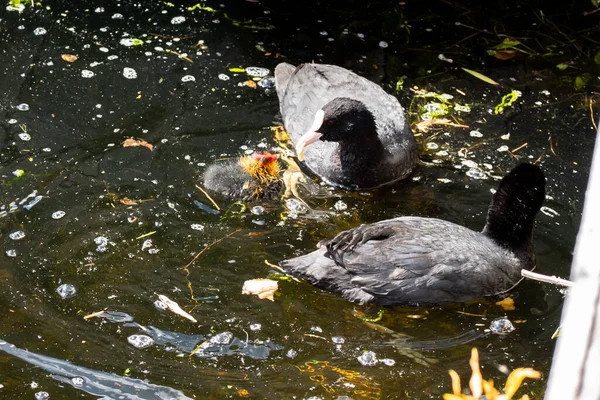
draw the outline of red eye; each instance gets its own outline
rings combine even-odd
[[[328,120],[327,123],[328,126],[332,126],[334,125],[334,121],[332,120]]]

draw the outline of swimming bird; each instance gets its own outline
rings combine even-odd
[[[249,156],[246,155],[209,166],[204,174],[204,186],[209,190],[220,193],[225,196],[242,200],[259,199],[267,199],[271,200],[278,197],[283,188],[283,183],[280,176],[280,169],[278,161],[278,155],[267,152],[256,152]]]
[[[363,225],[340,233],[332,239],[321,241],[317,251],[281,262],[282,268],[291,275],[305,279],[319,288],[340,293],[347,299],[359,303],[374,303],[382,305],[415,305],[422,306],[461,302],[508,291],[521,280],[521,269],[531,269],[536,265],[532,240],[535,216],[542,206],[545,195],[545,177],[539,167],[524,163],[516,166],[501,180],[488,209],[486,224],[481,233],[442,219],[405,216]]]
[[[297,66],[282,62],[275,68],[275,80],[284,126],[295,145],[298,158],[311,171],[330,185],[346,189],[370,189],[405,178],[414,170],[417,160],[417,147],[402,107],[396,98],[388,94],[378,85],[346,69],[332,65],[308,63]]]

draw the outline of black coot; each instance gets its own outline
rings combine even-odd
[[[319,242],[320,249],[309,254],[281,262],[282,267],[290,274],[307,280],[320,288],[341,293],[347,299],[361,303],[375,303],[383,305],[429,305],[461,302],[480,297],[497,294],[509,290],[521,280],[521,269],[531,269],[535,264],[532,239],[535,216],[541,207],[545,196],[545,178],[539,167],[529,164],[519,164],[502,179],[489,207],[486,225],[481,233],[450,222],[433,218],[401,217],[364,225],[340,233],[332,239]]]
[[[216,192],[228,197],[241,200],[261,199],[272,200],[278,198],[284,186],[280,176],[280,169],[278,161],[278,156],[267,152],[256,152],[249,156],[245,155],[235,159],[230,159],[223,162],[216,163],[209,166],[204,174],[204,185],[208,190]]]
[[[348,189],[368,189],[405,178],[413,171],[417,161],[417,147],[402,107],[396,98],[388,94],[378,85],[348,70],[337,66],[321,64],[303,64],[297,67],[282,62],[275,69],[276,88],[280,104],[280,109],[285,127],[295,145],[298,157],[313,172],[330,185]]]

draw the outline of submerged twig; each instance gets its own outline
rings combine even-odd
[[[240,228],[228,234],[223,237],[216,240],[206,246],[194,256],[194,258],[187,264],[183,267],[179,268],[185,270],[186,270],[198,259],[200,255],[214,245],[242,230]],[[189,270],[188,273],[189,275]]]

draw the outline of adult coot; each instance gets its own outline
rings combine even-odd
[[[267,152],[256,152],[249,156],[245,155],[235,159],[231,159],[221,163],[217,163],[209,166],[204,174],[204,186],[209,190],[220,193],[225,196],[242,200],[259,199],[276,199],[283,188],[283,183],[280,177],[280,168],[278,162],[278,156]]]
[[[341,293],[347,299],[361,303],[375,303],[383,305],[429,305],[460,302],[507,291],[519,282],[521,269],[531,269],[535,263],[532,238],[535,217],[545,198],[545,178],[539,167],[529,164],[519,164],[502,179],[489,207],[486,224],[482,232],[476,232],[462,226],[440,219],[416,217],[401,217],[364,225],[340,233],[332,239],[319,242],[320,249],[309,254],[281,262],[282,267],[292,275],[304,278],[320,288]]]
[[[417,161],[417,146],[405,117],[403,108],[395,97],[389,95],[378,85],[348,70],[337,66],[321,64],[303,64],[297,67],[282,62],[275,69],[276,88],[284,125],[296,147],[297,156],[313,172],[328,184],[347,189],[363,189],[372,188],[407,177],[413,171]]]

